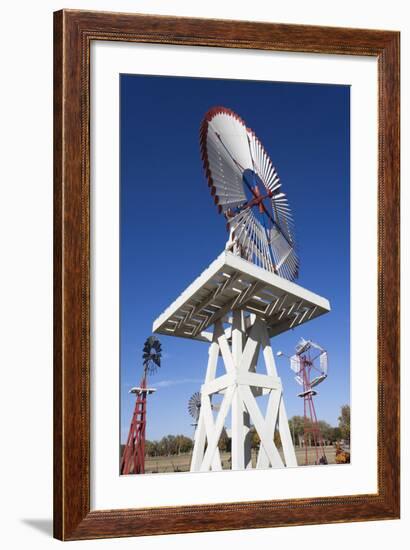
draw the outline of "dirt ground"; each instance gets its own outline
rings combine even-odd
[[[182,472],[189,471],[191,457],[191,453],[160,457],[147,457],[145,464],[145,473],[161,473]],[[335,464],[335,448],[332,446],[326,446],[325,451],[326,457],[329,464]],[[299,466],[305,465],[305,450],[300,448],[296,448],[296,455]],[[223,469],[230,469],[230,453],[223,452],[221,455],[222,465]],[[313,465],[316,460],[316,455],[315,448],[308,448],[308,464]],[[252,451],[252,458],[253,468],[256,464],[256,452]],[[280,448],[279,451],[283,459],[283,454]]]

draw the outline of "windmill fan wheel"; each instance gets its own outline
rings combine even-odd
[[[149,336],[145,342],[143,348],[143,362],[144,370],[149,373],[153,373],[161,366],[161,362],[162,348],[160,341],[154,336]]]
[[[294,234],[294,223],[287,196],[283,191],[282,184],[274,166],[262,143],[239,115],[226,107],[218,106],[210,109],[205,115],[200,128],[200,146],[204,170],[212,198],[219,212],[224,215],[230,234],[228,249],[261,267],[292,281],[298,277],[299,263]]]
[[[201,396],[200,392],[195,392],[190,398],[188,402],[188,411],[191,416],[197,421],[198,420],[201,406]]]

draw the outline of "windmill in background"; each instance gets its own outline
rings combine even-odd
[[[154,336],[150,336],[144,343],[143,352],[143,375],[139,386],[131,388],[130,393],[136,394],[136,402],[131,422],[128,438],[124,450],[121,462],[120,474],[141,474],[145,473],[145,441],[147,410],[147,396],[155,392],[156,388],[149,388],[147,385],[148,375],[155,373],[157,369],[161,366],[161,356],[162,350],[160,341]]]
[[[194,428],[195,431],[197,427],[200,414],[201,402],[201,396],[200,392],[195,392],[190,398],[188,402],[188,411],[191,417],[193,418],[194,422],[191,424]]]
[[[309,464],[308,453],[308,446],[313,445],[315,452],[316,459],[315,464],[328,464],[325,450],[325,446],[318,421],[314,403],[314,397],[318,394],[314,388],[324,381],[327,377],[328,367],[328,354],[322,347],[312,341],[301,338],[295,349],[296,353],[290,357],[290,368],[295,374],[295,380],[303,388],[302,392],[298,393],[298,397],[303,398],[304,408],[304,431],[305,465]],[[276,355],[281,356],[286,355],[280,351]]]

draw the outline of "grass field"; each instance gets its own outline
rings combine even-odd
[[[147,457],[145,463],[145,473],[160,473],[183,472],[189,471],[191,457],[191,453],[185,453],[187,454],[157,457]],[[335,464],[335,449],[332,445],[325,448],[326,456],[329,464]],[[222,465],[223,469],[230,469],[230,452],[222,452],[221,455]],[[305,465],[305,453],[304,449],[296,448],[296,455],[299,466]],[[315,448],[308,448],[308,460],[310,465],[314,464],[316,457]],[[252,451],[252,458],[253,468],[256,464],[256,452]],[[279,449],[279,451],[283,459],[282,449]]]

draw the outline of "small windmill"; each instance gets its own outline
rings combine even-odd
[[[200,392],[195,392],[190,398],[188,402],[188,411],[190,415],[194,420],[193,426],[196,428],[198,426],[198,422],[200,415],[202,397]],[[211,403],[211,411],[217,411],[220,409],[220,405],[218,404]]]
[[[152,375],[161,365],[161,356],[162,350],[160,341],[154,336],[150,336],[144,343],[143,352],[143,375],[139,386],[131,388],[130,393],[136,394],[136,402],[126,445],[122,457],[120,470],[122,474],[131,474],[129,473],[142,474],[145,472],[145,441],[147,406],[147,396],[155,392],[157,389],[147,387],[148,374]]]
[[[321,383],[327,378],[328,366],[328,354],[322,347],[312,341],[301,338],[295,349],[296,353],[290,357],[290,368],[295,374],[295,380],[303,388],[302,392],[298,393],[298,397],[302,398],[304,403],[304,432],[305,464],[308,465],[308,442],[310,441],[314,446],[316,457],[315,464],[327,464],[324,442],[318,422],[313,398],[317,395],[317,391],[313,389]],[[283,352],[277,352],[278,356],[284,355]]]
[[[188,411],[190,415],[194,421],[191,425],[194,427],[194,433],[193,438],[194,444],[196,438],[197,430],[200,417],[202,400],[202,396],[200,392],[196,392],[189,398],[188,405]],[[211,411],[219,411],[220,405],[211,402]],[[228,432],[224,425],[221,435],[228,437]]]
[[[195,392],[190,398],[188,402],[188,411],[191,417],[193,418],[194,422],[192,425],[196,429],[198,422],[200,414],[201,402],[201,396],[200,392]]]

